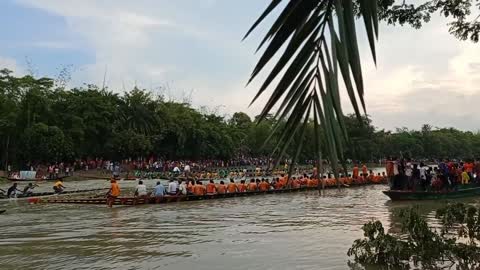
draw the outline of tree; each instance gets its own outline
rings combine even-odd
[[[26,129],[22,139],[23,151],[22,153],[25,161],[37,163],[38,162],[50,163],[55,162],[59,162],[72,157],[71,143],[65,137],[62,131],[57,126],[49,126],[43,123],[38,123]]]

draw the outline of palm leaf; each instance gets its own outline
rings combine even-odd
[[[257,77],[273,59],[277,59],[252,101],[254,102],[269,89],[274,89],[258,119],[260,121],[270,114],[273,109],[277,108],[275,115],[277,122],[272,131],[280,135],[274,151],[278,165],[293,141],[298,141],[296,150],[293,156],[292,165],[294,165],[302,148],[304,128],[312,116],[316,139],[315,153],[318,157],[317,166],[321,173],[322,143],[320,136],[324,137],[325,147],[335,175],[338,179],[339,165],[344,159],[344,147],[348,141],[340,98],[340,88],[338,78],[340,72],[349,98],[357,117],[361,118],[359,102],[365,113],[364,88],[360,56],[355,25],[354,8],[351,0],[289,0],[284,7],[260,43],[258,49],[265,48],[250,76],[249,83]],[[359,9],[364,22],[374,62],[376,62],[375,41],[378,35],[377,0],[359,0]],[[251,34],[265,18],[280,6],[280,0],[273,0],[249,30],[245,37]],[[273,85],[277,78],[279,82]],[[294,171],[291,166],[290,174]]]

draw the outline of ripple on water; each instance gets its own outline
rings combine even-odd
[[[388,226],[392,220],[392,210],[398,208],[398,204],[387,203],[387,198],[380,192],[385,186],[368,187],[259,196],[159,205],[108,208],[104,206],[62,205],[50,205],[46,204],[30,205],[20,202],[0,202],[2,208],[8,208],[8,212],[0,217],[0,259],[3,269],[108,269],[240,269],[346,269],[346,252],[354,240],[361,236],[360,228],[366,222],[374,218],[379,219]],[[435,207],[425,203],[426,214],[431,213]]]

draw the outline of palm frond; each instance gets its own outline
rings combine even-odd
[[[298,140],[296,150],[291,161],[290,174],[303,146],[304,129],[312,117],[316,139],[315,153],[318,157],[317,166],[320,173],[322,164],[322,148],[320,136],[324,136],[324,140],[328,158],[331,162],[334,174],[338,178],[340,161],[344,165],[344,146],[348,140],[340,98],[339,73],[341,73],[345,88],[356,115],[361,120],[360,105],[365,113],[364,86],[355,22],[354,6],[351,0],[289,0],[285,5],[259,45],[258,49],[265,48],[249,79],[249,83],[257,77],[273,59],[277,59],[252,101],[254,102],[269,89],[273,89],[257,121],[261,121],[276,109],[275,117],[278,121],[271,132],[281,132],[274,152],[277,158],[277,163],[286,156],[287,149],[294,141]],[[374,62],[376,63],[375,42],[378,36],[377,0],[359,0],[359,7],[365,26],[367,36]],[[273,0],[246,34],[245,38],[249,36],[268,15],[281,6],[281,0]]]

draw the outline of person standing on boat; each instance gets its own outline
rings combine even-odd
[[[168,194],[171,195],[177,195],[177,192],[178,186],[177,182],[172,179],[171,179],[168,186],[167,191]]]
[[[7,197],[10,198],[16,198],[17,194],[17,192],[22,192],[17,188],[18,184],[17,183],[13,183],[13,184],[7,191]]]
[[[353,168],[353,170],[352,175],[353,179],[358,179],[359,175],[359,169],[357,164],[355,164]]]
[[[112,178],[110,182],[111,182],[111,185],[110,189],[107,194],[107,204],[111,209],[116,199],[120,194],[120,188],[118,184],[114,178]]]
[[[368,175],[368,169],[366,165],[364,164],[362,164],[362,177],[363,175],[364,179],[367,179]]]
[[[163,185],[159,180],[153,190],[152,194],[155,198],[155,201],[157,204],[161,202],[161,201],[164,197],[166,195],[166,191],[164,186]]]
[[[186,181],[179,180],[178,191],[178,195],[186,196],[188,192],[187,184]]]

